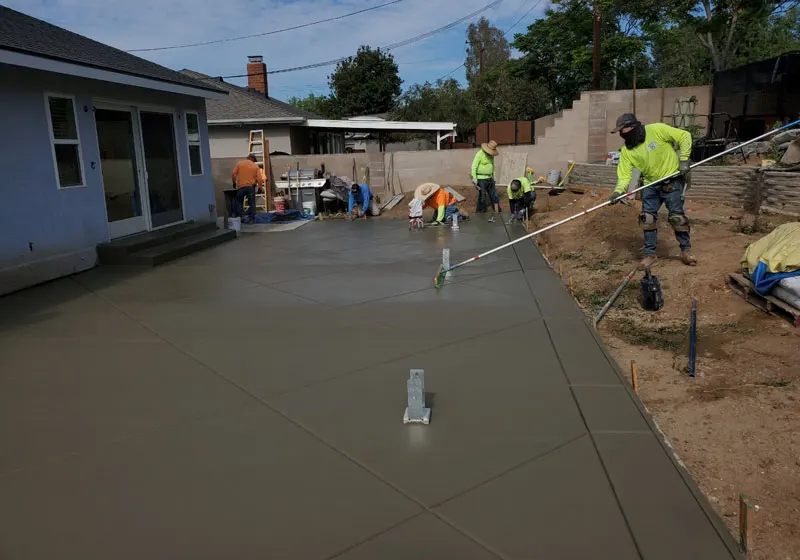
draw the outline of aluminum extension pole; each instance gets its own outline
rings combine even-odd
[[[610,200],[605,202],[533,232],[466,260],[451,266],[441,272],[448,272],[509,247],[524,240],[528,239],[595,211],[600,209],[610,204]],[[701,161],[691,165],[690,170],[740,149],[747,145],[764,139],[781,131],[795,126],[800,124],[800,120],[798,120],[771,131],[714,155]],[[680,175],[680,171],[672,174],[630,191],[623,197],[619,199],[620,201],[630,197],[633,194],[644,189],[666,181]]]

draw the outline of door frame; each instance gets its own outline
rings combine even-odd
[[[136,104],[140,135],[143,162],[145,161],[146,155],[144,148],[143,139],[141,135],[141,112],[165,114],[172,115],[173,142],[175,157],[178,184],[181,201],[181,207],[182,219],[178,221],[155,227],[152,226],[152,218],[150,217],[148,231],[154,231],[166,228],[187,222],[186,205],[186,201],[183,180],[183,167],[181,161],[181,153],[178,132],[178,121],[183,121],[179,116],[181,113],[177,108],[164,106],[145,104]],[[148,197],[148,215],[150,216],[149,205],[149,194]],[[147,174],[145,168],[145,182],[147,182]]]
[[[93,100],[93,116],[96,140],[98,151],[98,158],[101,169],[100,177],[104,195],[104,210],[106,214],[106,220],[110,240],[151,230],[149,199],[149,193],[147,188],[146,173],[144,166],[144,157],[141,140],[140,120],[136,106],[118,102],[109,102],[98,100]],[[129,113],[131,117],[135,163],[142,215],[138,217],[121,220],[112,224],[108,218],[108,211],[105,201],[105,186],[102,174],[102,161],[99,140],[97,133],[96,109],[106,110]]]

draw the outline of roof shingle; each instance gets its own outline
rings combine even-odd
[[[222,120],[253,119],[262,119],[278,122],[283,118],[288,122],[300,119],[314,119],[319,117],[294,106],[232,84],[216,80],[215,85],[227,91],[228,97],[224,100],[206,99],[207,118],[209,121]],[[197,79],[210,79],[207,75],[184,68],[181,72],[187,76]]]
[[[216,92],[225,92],[216,85],[196,80],[188,76],[104,44],[0,5],[0,49],[8,50],[144,78]]]

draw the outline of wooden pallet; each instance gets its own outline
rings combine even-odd
[[[728,284],[731,289],[749,303],[765,312],[786,320],[796,327],[800,326],[800,311],[787,303],[779,299],[769,295],[765,296],[757,293],[751,281],[741,273],[731,273],[728,278]]]

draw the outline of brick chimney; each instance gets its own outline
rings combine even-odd
[[[267,68],[262,56],[248,56],[247,72],[248,76],[248,88],[256,91],[268,97],[269,96],[267,74]]]

